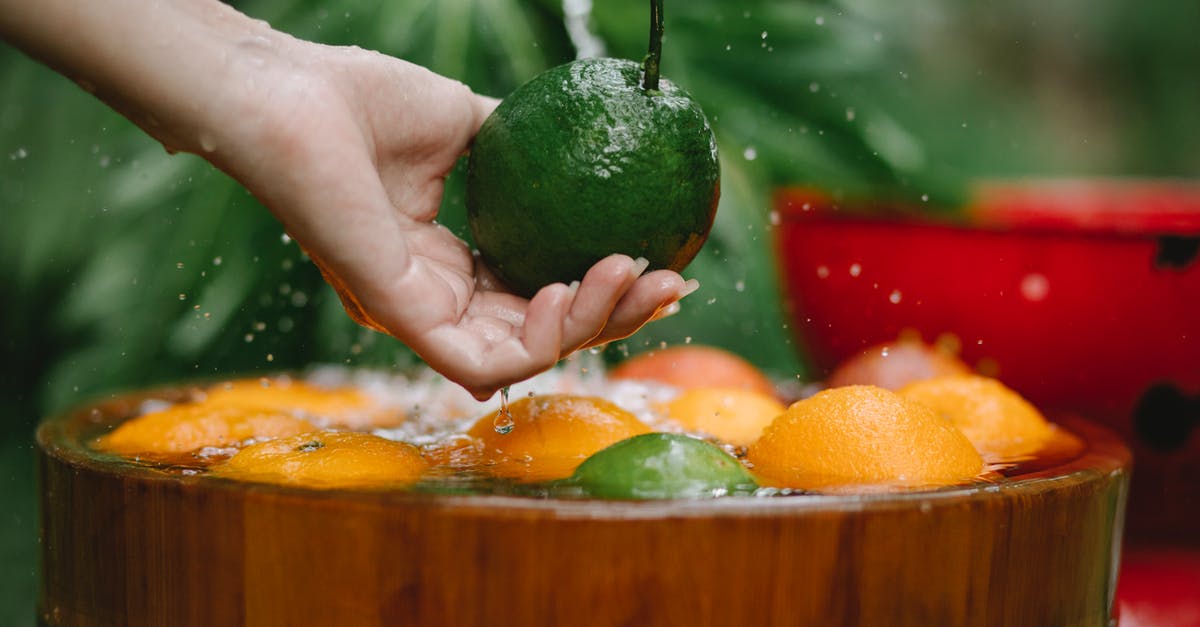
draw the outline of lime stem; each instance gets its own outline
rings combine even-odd
[[[663,26],[663,0],[651,0],[650,18],[651,18],[648,53],[643,63],[644,78],[642,86],[645,91],[658,90],[662,44]]]

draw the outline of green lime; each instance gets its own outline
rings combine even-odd
[[[632,437],[612,445],[594,454],[582,463],[568,481],[593,497],[619,499],[694,498],[714,497],[732,493],[749,493],[757,487],[755,480],[740,462],[713,444],[684,435],[663,433],[650,433]]]
[[[468,220],[475,242],[486,265],[515,292],[529,297],[547,283],[578,281],[594,263],[615,252],[648,259],[651,269],[665,268],[680,271],[695,257],[711,229],[719,194],[719,170],[715,138],[699,106],[689,95],[664,78],[653,89],[642,85],[643,68],[633,61],[604,58],[578,60],[545,71],[511,93],[482,125],[470,152],[467,179]]]

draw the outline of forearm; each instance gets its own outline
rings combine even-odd
[[[201,153],[211,148],[231,109],[230,102],[252,77],[254,64],[275,56],[276,48],[288,45],[291,39],[215,0],[107,0],[103,2],[84,0],[0,0],[0,36],[67,76],[146,130],[171,150]]]

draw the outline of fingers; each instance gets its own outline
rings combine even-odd
[[[634,260],[624,255],[612,255],[594,264],[579,284],[572,304],[562,324],[563,329],[561,350],[564,355],[574,351],[586,344],[602,332],[613,311],[650,263],[644,258]]]
[[[686,281],[678,274],[667,270],[657,270],[639,278],[616,305],[602,331],[588,342],[585,347],[596,346],[630,336],[648,322],[668,316],[678,311],[678,301],[698,289],[699,284],[694,278]]]

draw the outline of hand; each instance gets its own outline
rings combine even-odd
[[[546,369],[574,350],[626,337],[695,287],[673,272],[657,271],[642,275],[646,263],[616,254],[597,263],[577,285],[550,284],[528,301],[502,289],[461,240],[436,221],[445,178],[497,101],[476,95],[463,85],[406,62],[359,49],[326,47],[292,40],[282,66],[254,74],[257,87],[242,100],[246,109],[222,131],[207,157],[246,185],[279,218],[292,237],[303,246],[337,291],[350,315],[361,324],[390,334],[412,347],[430,366],[483,399],[497,389]]]

